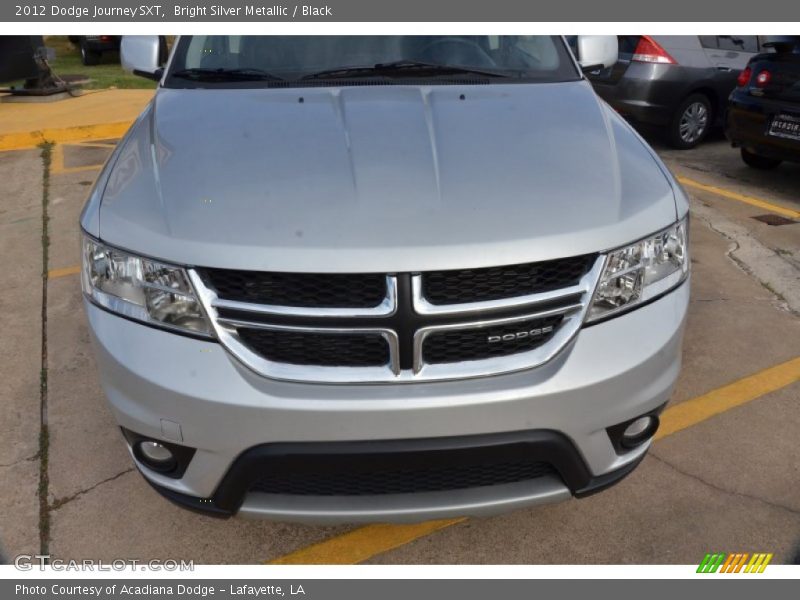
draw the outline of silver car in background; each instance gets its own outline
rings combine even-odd
[[[630,474],[646,452],[679,373],[682,336],[689,296],[688,205],[684,192],[646,143],[596,95],[581,71],[615,64],[617,49],[614,36],[581,36],[579,63],[559,36],[401,36],[303,37],[192,36],[179,38],[165,67],[158,65],[158,39],[144,36],[123,39],[122,58],[126,68],[160,82],[154,98],[118,146],[97,180],[81,217],[85,306],[105,392],[138,469],[157,491],[184,507],[219,516],[239,515],[308,522],[411,521],[457,515],[482,515],[594,493]]]

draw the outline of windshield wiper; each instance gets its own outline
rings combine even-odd
[[[234,81],[284,81],[284,79],[263,70],[252,68],[190,68],[177,71],[171,74],[172,77],[198,81],[213,81],[217,82]]]
[[[354,66],[329,69],[305,75],[301,79],[341,78],[377,75],[394,75],[400,73],[410,73],[417,74],[421,72],[429,72],[435,74],[473,74],[494,77],[513,77],[508,71],[500,71],[475,67],[431,63],[407,60],[396,61],[365,66]]]

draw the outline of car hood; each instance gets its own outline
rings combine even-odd
[[[475,267],[542,260],[605,250],[629,243],[670,224],[676,217],[675,195],[668,176],[641,139],[595,95],[587,81],[565,83],[419,86],[372,86],[283,89],[161,89],[128,134],[110,166],[99,209],[99,233],[104,242],[179,264],[266,270],[320,272],[386,272]]]

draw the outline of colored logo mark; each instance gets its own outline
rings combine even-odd
[[[769,563],[773,557],[773,553],[732,553],[728,554],[724,553],[707,553],[697,568],[697,573],[763,573]]]

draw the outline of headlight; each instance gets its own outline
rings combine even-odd
[[[587,322],[598,320],[629,309],[660,296],[683,282],[689,271],[688,242],[688,217],[664,231],[626,247],[610,252],[607,257],[604,270],[599,280],[591,308],[587,318]]]
[[[95,303],[111,311],[127,317],[169,329],[200,335],[212,335],[208,322],[183,268],[168,265],[132,255],[84,237],[82,243],[82,283],[84,292]]]

